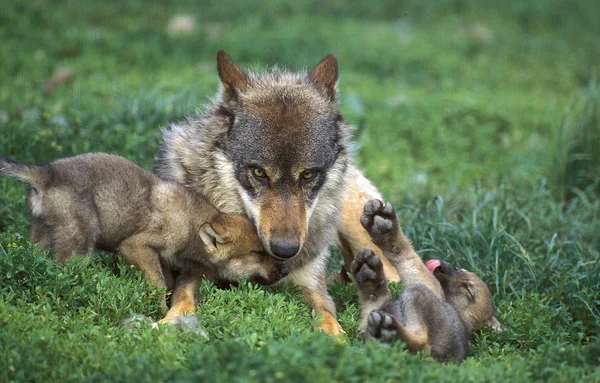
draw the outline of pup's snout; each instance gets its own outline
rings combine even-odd
[[[282,276],[282,277],[286,277],[289,273],[289,269],[288,269],[287,265],[286,265],[282,263],[282,264],[279,265],[279,271]]]
[[[267,275],[260,273],[255,274],[253,277],[249,278],[250,282],[258,283],[262,285],[270,285],[275,283],[279,281],[289,275],[289,270],[287,265],[281,262],[276,262],[273,258],[269,258],[270,263],[269,268]]]
[[[277,242],[271,242],[270,247],[272,253],[277,257],[281,259],[289,259],[295,256],[299,252],[300,248],[299,244],[283,241]]]

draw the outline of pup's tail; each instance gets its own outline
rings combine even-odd
[[[24,164],[14,161],[7,157],[0,156],[0,176],[10,176],[21,180],[29,184],[34,187],[40,187],[45,183],[46,179],[45,173],[40,170],[42,166]]]

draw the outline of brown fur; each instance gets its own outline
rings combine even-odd
[[[413,251],[406,251],[410,245],[400,230],[393,207],[378,200],[372,200],[365,205],[361,223],[397,270],[405,286],[403,294],[398,299],[391,299],[381,261],[379,256],[368,248],[358,252],[352,266],[353,275],[360,293],[362,317],[361,327],[367,338],[374,338],[389,342],[399,339],[403,340],[412,352],[424,351],[430,353],[435,360],[442,362],[461,362],[468,354],[468,341],[474,331],[488,323],[499,331],[501,327],[495,316],[492,296],[486,284],[475,274],[462,269],[454,268],[441,261],[432,273]]]
[[[146,278],[158,287],[175,287],[172,309],[166,319],[172,319],[175,314],[194,311],[199,280],[203,278],[213,280],[227,280],[248,279],[267,284],[273,283],[287,275],[287,266],[276,262],[265,253],[251,223],[244,216],[221,213],[204,198],[171,181],[163,181],[122,157],[98,153],[62,159],[40,166],[23,165],[0,157],[0,174],[17,177],[31,185],[28,202],[32,218],[31,240],[54,250],[57,262],[65,262],[74,253],[85,257],[95,248],[121,253],[127,261],[145,272]],[[174,283],[171,270],[181,270],[181,275]]]

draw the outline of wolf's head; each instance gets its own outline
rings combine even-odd
[[[248,215],[254,222],[263,245],[272,256],[282,260],[290,259],[299,253],[306,239],[310,218],[321,194],[339,184],[347,163],[346,142],[350,130],[340,116],[336,98],[336,84],[338,73],[336,56],[330,55],[321,60],[309,74],[296,74],[277,71],[265,74],[244,73],[222,50],[218,52],[218,71],[222,86],[217,112],[229,120],[228,129],[218,137],[218,147],[233,165],[237,191]]]

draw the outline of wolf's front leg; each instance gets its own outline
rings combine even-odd
[[[387,258],[397,270],[401,280],[405,287],[419,283],[423,284],[430,288],[439,298],[444,299],[443,290],[437,280],[424,264],[419,256],[415,251],[410,241],[403,233],[398,223],[395,210],[389,202],[384,204],[381,200],[374,199],[365,204],[360,221],[363,226],[371,236],[374,243],[381,248]]]
[[[338,321],[336,317],[336,310],[334,302],[328,293],[325,274],[325,261],[327,258],[327,253],[325,253],[306,264],[296,269],[291,269],[289,277],[290,281],[300,287],[303,293],[305,303],[318,314],[322,316],[319,329],[329,335],[338,335],[345,333]]]
[[[377,310],[386,302],[390,299],[390,293],[388,288],[383,266],[380,258],[372,249],[363,249],[356,254],[354,260],[351,265],[351,271],[361,299],[361,319],[360,330],[364,332],[367,325],[367,320],[368,316],[373,310]]]
[[[196,269],[185,269],[177,276],[171,299],[171,306],[165,317],[159,323],[171,323],[175,322],[176,318],[181,316],[194,314],[196,309],[198,293],[202,278],[201,272]]]

